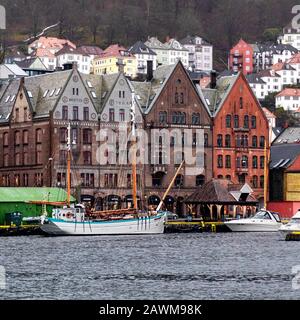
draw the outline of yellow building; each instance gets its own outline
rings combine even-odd
[[[136,57],[131,54],[123,47],[117,44],[110,46],[104,51],[102,55],[95,58],[93,62],[93,70],[95,75],[111,74],[118,73],[122,69],[125,75],[130,77],[135,78],[137,74],[137,61]]]

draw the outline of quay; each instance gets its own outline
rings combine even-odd
[[[22,226],[18,226],[20,227],[14,226],[0,226],[0,237],[17,236],[24,236],[37,235],[41,235],[42,233],[38,225],[26,225]]]
[[[228,232],[230,231],[228,227],[223,223],[225,222],[217,221],[205,221],[201,220],[197,221],[188,221],[180,219],[179,219],[175,221],[170,221],[166,222],[165,231],[167,233],[178,233],[199,232]]]

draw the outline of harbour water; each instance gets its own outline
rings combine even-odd
[[[299,242],[284,242],[277,233],[270,234],[256,233],[243,234],[237,233],[194,233],[192,234],[165,234],[157,236],[79,237],[63,237],[53,238],[40,236],[0,238],[0,265],[6,269],[6,290],[0,290],[0,299],[99,299],[103,300],[110,299],[259,299],[300,299],[300,291],[292,288],[293,278],[292,267],[300,265]]]

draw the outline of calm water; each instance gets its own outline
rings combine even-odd
[[[0,299],[167,299],[300,299],[300,291],[292,290],[292,277],[291,268],[296,265],[300,265],[300,242],[286,242],[281,240],[279,234],[249,234],[226,233],[222,234],[168,234],[156,236],[88,237],[73,237],[51,238],[37,236],[31,237],[0,238],[0,264],[6,268],[7,277],[7,290],[0,290]]]

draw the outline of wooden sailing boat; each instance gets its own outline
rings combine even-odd
[[[132,101],[132,134],[134,142],[133,147],[132,176],[133,182],[132,186],[133,198],[133,208],[129,209],[125,209],[115,210],[87,212],[82,204],[71,206],[71,133],[70,135],[71,127],[69,124],[68,132],[67,183],[67,198],[66,205],[62,208],[53,210],[52,217],[43,219],[41,229],[46,233],[50,235],[100,235],[143,234],[162,234],[164,231],[164,226],[166,218],[166,212],[160,211],[162,203],[155,212],[139,212],[137,200],[137,180],[136,149],[136,134],[135,111],[135,97],[133,92]],[[167,191],[162,202],[169,192],[183,164],[182,163]]]

